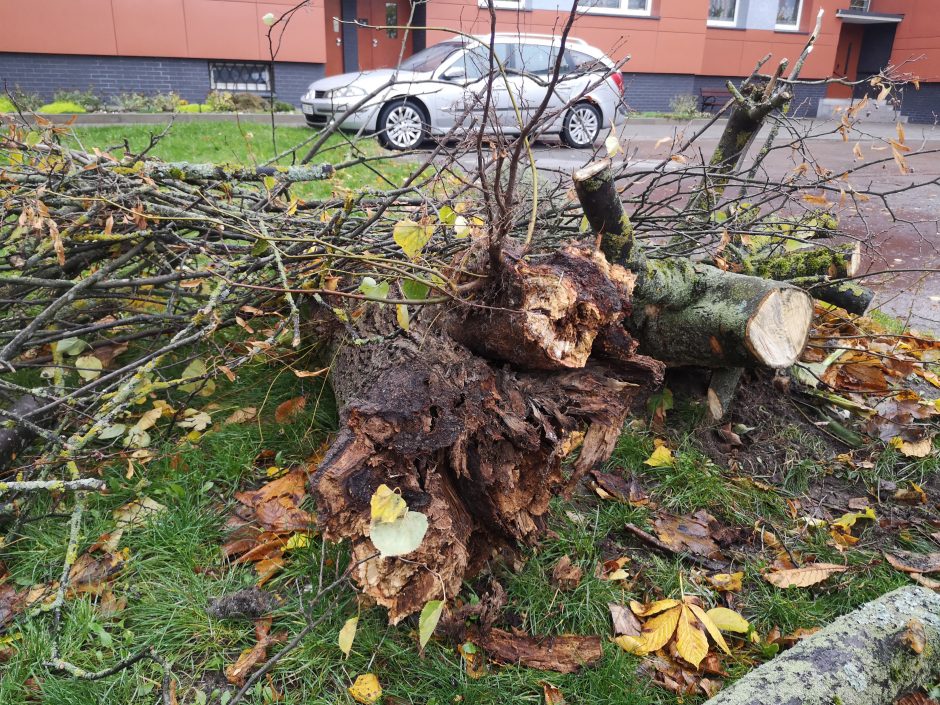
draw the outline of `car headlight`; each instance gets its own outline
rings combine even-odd
[[[362,88],[354,86],[346,86],[332,91],[330,95],[334,98],[343,98],[361,96],[366,95],[366,91]]]

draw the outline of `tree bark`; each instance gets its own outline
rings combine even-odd
[[[840,618],[821,631],[801,641],[790,650],[757,668],[708,701],[707,705],[831,705],[879,705],[891,703],[911,689],[933,685],[940,676],[940,596],[922,587],[905,587],[894,591]],[[926,645],[919,654],[906,639],[914,621],[925,631]]]
[[[804,292],[788,284],[734,273],[682,259],[659,260],[647,259],[634,239],[631,227],[613,183],[609,159],[574,172],[573,180],[586,217],[601,239],[601,250],[617,255],[619,263],[632,270],[636,277],[632,314],[625,320],[628,331],[640,344],[640,352],[673,365],[693,364],[710,367],[787,367],[797,360],[807,341],[813,313],[812,299]]]
[[[630,299],[615,300],[615,293],[625,296],[623,269],[609,266],[600,255],[568,248],[542,265],[508,265],[487,301],[519,301],[524,307],[502,312],[500,305],[477,309],[423,310],[412,319],[409,333],[399,329],[387,308],[371,304],[355,326],[371,333],[336,349],[330,377],[341,413],[343,428],[313,476],[320,524],[326,539],[350,539],[354,562],[376,554],[369,537],[370,498],[381,483],[401,491],[410,508],[428,516],[429,530],[418,550],[402,558],[371,558],[358,567],[354,576],[366,593],[388,608],[392,623],[421,609],[426,601],[455,595],[463,581],[501,551],[510,551],[539,537],[551,497],[564,492],[612,453],[626,416],[662,381],[663,365],[632,353],[635,343],[626,336],[607,335],[607,326],[621,327]],[[594,345],[581,339],[560,355],[559,332],[574,324],[569,313],[594,325]],[[457,330],[483,357],[447,333]],[[578,450],[569,475],[562,466]],[[605,315],[577,313],[597,306]],[[580,291],[587,282],[593,282],[594,292]],[[540,301],[553,315],[529,304]],[[516,351],[523,365],[513,364]],[[335,338],[348,336],[342,327]]]

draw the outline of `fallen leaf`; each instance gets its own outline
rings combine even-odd
[[[661,445],[656,448],[648,459],[644,461],[644,464],[653,467],[669,467],[673,465],[674,461],[671,450],[666,445]]]
[[[703,630],[698,627],[698,623],[688,605],[681,607],[676,632],[676,649],[680,657],[697,668],[708,652],[708,640]]]
[[[721,592],[736,592],[742,590],[743,576],[743,571],[730,574],[719,573],[711,576],[706,576],[705,580],[717,590]]]
[[[718,545],[712,536],[714,530],[718,529],[718,524],[714,517],[704,510],[700,510],[691,516],[677,516],[663,512],[657,515],[653,522],[656,533],[659,539],[673,550],[680,553],[687,552],[718,560],[723,558]]]
[[[240,424],[252,421],[257,417],[257,407],[246,407],[234,411],[223,423],[224,425],[231,424]]]
[[[358,620],[358,616],[347,619],[340,631],[338,637],[338,646],[345,656],[349,656],[356,635]]]
[[[126,528],[143,526],[157,514],[166,510],[165,506],[148,497],[141,497],[118,508],[113,511],[113,516],[117,521],[118,528]]]
[[[444,603],[442,600],[431,600],[424,605],[419,618],[419,644],[422,651],[433,634],[438,624],[443,611]]]
[[[910,619],[907,624],[906,629],[902,637],[903,643],[914,653],[919,655],[923,653],[927,643],[927,638],[924,623],[917,619]]]
[[[823,563],[817,563],[805,567],[774,571],[764,575],[765,580],[779,588],[798,587],[808,587],[824,581],[832,575],[846,571],[848,567],[839,565]]]
[[[907,694],[894,701],[894,705],[940,705],[937,700],[928,696],[922,691],[919,691]]]
[[[940,572],[940,552],[935,552],[924,554],[898,550],[892,554],[888,553],[884,554],[887,562],[898,570],[909,573],[929,573]]]
[[[299,378],[305,378],[318,377],[328,373],[330,368],[326,367],[318,370],[313,371],[297,370],[296,369],[292,370],[295,375]]]
[[[307,401],[306,396],[299,396],[285,401],[278,405],[274,415],[276,423],[283,425],[287,423],[301,412],[305,408]]]
[[[738,633],[746,633],[750,628],[748,621],[743,618],[740,614],[730,609],[722,607],[716,607],[709,610],[705,613],[714,625],[721,631],[728,631]]]
[[[911,481],[909,487],[899,489],[894,493],[893,498],[896,501],[913,505],[922,504],[926,504],[928,500],[927,494],[921,486]]]
[[[939,592],[940,592],[940,581],[929,578],[921,574],[915,573],[910,573],[909,575],[910,579],[926,588]],[[1,619],[0,623],[2,623]]]
[[[400,519],[393,522],[373,522],[370,526],[370,538],[382,557],[405,555],[414,551],[420,546],[428,529],[428,520],[424,514],[408,510]]]
[[[614,634],[618,636],[623,635],[633,637],[639,637],[642,630],[642,625],[634,615],[631,610],[624,606],[616,603],[608,603],[613,623]]]
[[[372,705],[380,700],[382,693],[382,689],[377,677],[373,674],[367,673],[358,676],[352,686],[348,687],[348,691],[354,700],[365,705]]]
[[[898,450],[907,457],[922,458],[926,457],[930,455],[933,447],[932,438],[926,437],[914,442],[906,441],[902,441],[898,447]]]
[[[574,673],[584,666],[591,666],[602,658],[601,637],[569,635],[537,637],[515,634],[494,628],[479,637],[480,643],[491,657],[502,663],[523,665],[535,669],[556,671],[563,673]]]
[[[386,484],[381,484],[372,495],[370,502],[370,511],[371,521],[376,523],[383,522],[387,523],[396,521],[403,517],[408,511],[407,505],[401,494],[392,490]]]
[[[582,569],[578,566],[572,563],[570,557],[566,555],[559,559],[555,565],[552,572],[552,583],[561,590],[568,591],[573,590],[579,585],[583,575]]]
[[[548,683],[542,683],[543,687],[543,692],[545,701],[545,705],[567,705],[567,702],[560,689],[553,685]]]

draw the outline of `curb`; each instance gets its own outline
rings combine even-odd
[[[38,115],[56,125],[66,124],[74,118],[72,125],[93,126],[102,126],[144,124],[165,125],[171,122],[178,123],[199,122],[270,123],[270,113],[81,113],[83,114]],[[302,114],[276,114],[274,118],[276,126],[306,126],[306,120]],[[35,122],[35,115],[24,113],[30,122]],[[0,114],[13,118],[15,114]]]

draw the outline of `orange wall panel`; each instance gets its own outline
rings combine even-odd
[[[278,61],[289,61],[326,63],[326,50],[325,43],[326,35],[324,0],[317,0],[312,4],[300,9],[292,15],[289,23],[282,32],[279,28],[283,25],[278,25],[272,33]],[[290,0],[287,7],[278,4],[282,0],[268,0],[257,3],[258,18],[269,12],[279,16],[292,6],[296,4],[296,0]],[[259,33],[261,52],[264,58],[269,58],[269,51],[266,26],[259,21],[257,27]],[[279,39],[281,48],[277,49]]]
[[[872,11],[906,15],[904,19],[898,26],[890,62],[895,65],[923,56],[924,58],[905,66],[904,70],[913,73],[925,81],[940,81],[940,6],[936,0],[872,0]]]
[[[112,55],[117,52],[113,26],[113,19],[110,0],[0,0],[0,51],[19,52],[94,54]]]
[[[255,4],[230,0],[184,0],[186,27],[189,45],[188,55],[192,57],[222,57],[245,60],[259,60],[261,56],[258,26],[263,26]]]
[[[188,56],[188,49],[184,17],[183,0],[148,0],[144,3],[137,0],[112,0],[117,54],[129,56],[172,56],[179,57]]]

